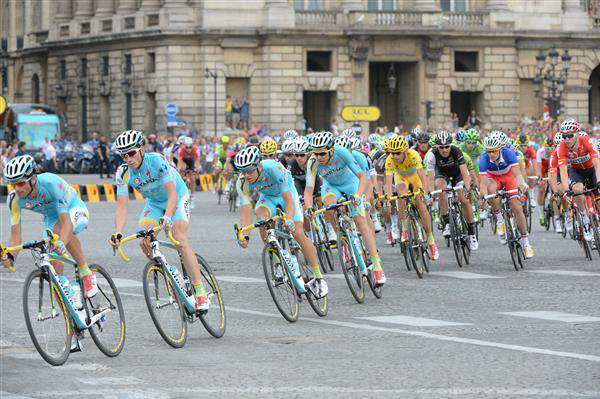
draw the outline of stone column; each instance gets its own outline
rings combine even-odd
[[[102,17],[108,17],[113,15],[115,11],[114,4],[114,0],[97,0],[97,7],[95,12],[95,16]]]
[[[438,11],[438,8],[436,4],[435,0],[416,0],[415,3],[414,9],[417,11]]]
[[[93,1],[91,0],[78,0],[75,4],[76,8],[75,13],[75,19],[81,20],[84,19],[88,19],[92,17],[93,13]]]
[[[55,16],[55,22],[65,22],[69,21],[72,17],[72,0],[55,0],[57,1],[56,5],[57,9]]]
[[[136,10],[136,0],[119,0],[119,5],[117,11],[118,14],[131,14],[135,12]]]
[[[489,11],[508,11],[508,4],[507,0],[488,0],[487,9]]]
[[[159,10],[161,5],[161,0],[142,0],[142,2],[140,6],[140,10],[147,11],[152,11]]]

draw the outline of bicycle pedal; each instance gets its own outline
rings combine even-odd
[[[82,352],[82,348],[83,349],[81,344],[80,341],[74,338],[74,342],[73,339],[71,343],[70,353],[81,352]]]

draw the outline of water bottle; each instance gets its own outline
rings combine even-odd
[[[302,277],[301,276],[299,263],[296,256],[292,255],[291,254],[291,258],[293,267],[293,272],[296,278]]]
[[[195,288],[192,285],[188,276],[185,276],[183,280],[184,280],[184,292],[189,292],[190,294],[185,296],[190,303],[195,304],[194,297]]]
[[[83,307],[82,298],[81,288],[78,282],[76,280],[74,283],[69,286],[72,288],[72,295],[74,308],[78,310],[82,308]]]
[[[81,300],[79,296],[78,302],[80,303],[76,303],[76,295],[75,291],[73,287],[65,276],[60,276],[59,279],[60,284],[66,293],[69,300],[72,306],[76,309],[81,307]],[[79,295],[80,297],[80,293],[79,286],[77,283],[77,287],[79,291]]]
[[[292,270],[295,276],[299,276],[299,267],[298,263],[296,259],[290,255],[289,251],[283,248],[282,253],[284,259],[287,264]]]
[[[169,265],[169,268],[176,282],[178,283],[182,290],[184,287],[181,275],[179,271],[176,266],[172,265]]]

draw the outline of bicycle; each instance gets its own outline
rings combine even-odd
[[[227,184],[227,180],[225,175],[227,171],[223,170],[222,170],[217,180],[216,189],[218,197],[218,202],[219,206],[221,203],[221,199],[224,193],[224,188],[225,188]]]
[[[237,190],[237,182],[239,178],[239,175],[235,174],[233,178],[229,180],[228,185],[228,195],[229,211],[234,213],[237,209],[237,204],[238,198],[237,200],[238,195]]]
[[[546,185],[543,198],[543,204],[540,204],[542,207],[543,220],[541,224],[548,232],[549,230],[551,223],[555,232],[556,228],[554,217],[553,199],[553,195],[551,191],[550,184],[548,184],[548,178],[546,177],[541,180],[546,182]]]
[[[469,260],[471,252],[470,249],[470,241],[469,241],[467,224],[464,217],[461,204],[458,201],[456,192],[460,190],[464,190],[464,187],[456,187],[432,191],[431,194],[437,194],[442,192],[446,193],[448,205],[450,231],[450,235],[449,239],[452,243],[452,245],[459,268],[465,264],[469,264]]]
[[[352,295],[358,303],[363,303],[365,299],[365,288],[364,279],[366,279],[371,290],[376,298],[382,298],[382,286],[377,287],[374,273],[371,262],[368,257],[364,242],[351,216],[351,200],[345,200],[343,196],[336,203],[315,211],[314,214],[318,215],[327,211],[336,211],[336,218],[339,229],[337,245],[339,259],[345,279]]]
[[[584,237],[584,227],[582,211],[572,197],[574,197],[583,195],[591,197],[592,201],[594,200],[592,195],[597,191],[595,190],[586,190],[579,193],[574,193],[572,190],[564,194],[569,204],[569,211],[573,222],[572,239],[577,241],[584,250],[585,255],[587,259],[592,260],[592,255],[593,247]],[[588,216],[594,239],[595,248],[600,255],[600,225],[597,212],[593,204],[589,208]]]
[[[123,261],[130,262],[120,247],[125,243],[140,238],[149,237],[152,249],[151,259],[145,266],[143,272],[143,290],[146,304],[153,322],[161,337],[171,346],[175,348],[183,347],[187,339],[187,325],[200,320],[208,332],[215,338],[219,338],[224,335],[226,327],[226,317],[223,299],[217,280],[209,265],[200,255],[196,254],[200,269],[201,278],[209,299],[212,305],[208,311],[196,312],[195,303],[194,288],[183,266],[183,259],[179,253],[183,275],[174,264],[169,264],[160,249],[161,245],[175,250],[178,244],[169,230],[168,237],[169,241],[158,240],[157,235],[161,229],[160,225],[149,229],[143,229],[132,235],[121,239],[116,250]]]
[[[0,253],[3,257],[10,251],[31,250],[36,268],[26,277],[23,292],[23,308],[27,330],[36,349],[44,360],[55,367],[66,363],[71,352],[81,351],[80,340],[84,339],[84,332],[87,330],[100,351],[108,357],[117,357],[124,347],[126,329],[123,306],[116,286],[107,271],[101,265],[89,264],[90,269],[96,273],[98,292],[92,297],[83,299],[81,308],[75,308],[76,302],[61,280],[50,262],[57,261],[76,267],[75,280],[80,287],[84,286],[79,274],[76,261],[69,257],[49,252],[49,244],[56,245],[60,236],[46,229],[46,235],[52,238],[36,241],[31,241],[15,247],[2,247],[0,242]],[[58,332],[58,338],[52,336],[53,332]],[[71,345],[75,338],[75,348]]]
[[[409,194],[399,195],[395,193],[389,199],[389,201],[400,199],[406,200],[406,213],[408,228],[408,240],[401,243],[401,249],[408,270],[414,269],[418,277],[422,279],[425,273],[429,271],[429,266],[430,256],[427,244],[426,234],[422,225],[417,207],[414,203],[415,198],[423,192],[421,191],[416,192],[411,191]]]
[[[316,247],[318,259],[323,273],[327,273],[334,270],[334,263],[331,245],[326,235],[325,222],[324,216],[321,214],[314,215],[314,212],[310,221],[309,239],[310,238]]]
[[[520,241],[520,233],[513,213],[509,203],[509,197],[511,194],[518,193],[519,189],[507,190],[509,191],[500,190],[495,193],[484,196],[485,201],[496,197],[500,197],[501,201],[500,209],[504,219],[505,229],[505,237],[509,250],[511,256],[511,260],[516,271],[524,268],[524,253]]]
[[[289,322],[296,322],[299,315],[299,304],[302,299],[302,295],[305,295],[313,311],[322,318],[328,314],[328,296],[319,297],[316,282],[309,267],[299,258],[300,246],[293,237],[286,229],[285,223],[286,219],[286,214],[278,208],[278,214],[272,218],[263,220],[249,226],[239,227],[235,223],[234,228],[237,240],[241,240],[242,235],[256,228],[265,228],[267,238],[262,254],[263,270],[269,291],[274,302],[281,315]]]

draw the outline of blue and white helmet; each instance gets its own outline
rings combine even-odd
[[[118,153],[123,154],[140,147],[144,143],[144,138],[141,132],[134,130],[128,130],[120,134],[115,141],[116,149]]]
[[[342,134],[342,135],[335,137],[334,144],[345,148],[348,149],[350,148],[350,137],[349,139],[346,135]]]
[[[310,144],[311,148],[316,150],[321,149],[327,149],[331,148],[334,144],[334,139],[332,133],[327,131],[323,131],[314,134],[310,140]]]
[[[294,141],[294,145],[293,152],[296,154],[305,154],[309,152],[310,152],[310,147],[309,142],[303,139],[301,140],[296,140]]]
[[[284,154],[290,154],[294,152],[294,147],[296,140],[294,139],[288,139],[290,140],[285,140],[281,146],[281,152]]]
[[[370,144],[374,145],[379,142],[380,137],[377,133],[373,133],[368,136],[368,139],[367,139]]]
[[[261,154],[260,149],[256,146],[249,146],[239,151],[236,155],[234,159],[234,163],[237,169],[242,171],[249,168],[256,167],[261,159]]]
[[[344,130],[341,135],[346,137],[349,139],[353,138],[356,136],[356,132],[354,128],[348,128]]]
[[[28,181],[33,175],[35,171],[35,161],[33,157],[29,155],[22,155],[12,159],[4,166],[4,170],[3,172],[5,181],[8,183],[14,183],[22,181]]]
[[[350,149],[354,150],[358,150],[361,146],[362,145],[362,141],[360,138],[356,137],[350,139]]]
[[[297,137],[298,137],[298,133],[295,130],[291,129],[285,132],[283,136],[285,140],[291,140]]]

